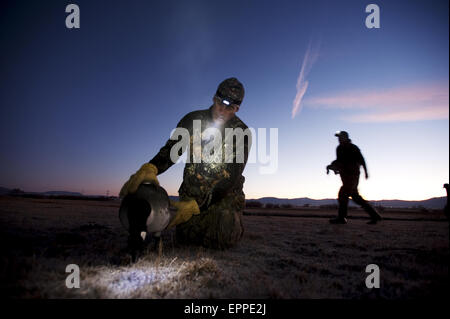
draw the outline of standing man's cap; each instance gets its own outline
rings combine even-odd
[[[225,98],[231,100],[232,104],[236,104],[239,105],[242,103],[244,96],[244,92],[245,94],[244,88],[241,82],[235,78],[233,77],[225,80],[219,84],[216,94],[218,97],[223,99]]]
[[[345,131],[337,131],[335,134],[336,137],[343,137],[348,139],[349,138],[349,134]]]

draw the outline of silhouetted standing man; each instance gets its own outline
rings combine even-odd
[[[346,221],[349,197],[352,197],[353,201],[361,206],[370,216],[371,220],[368,224],[375,224],[382,218],[371,205],[359,195],[358,188],[360,172],[360,166],[363,166],[366,179],[368,179],[367,167],[364,159],[358,147],[351,143],[348,133],[344,131],[340,131],[335,134],[339,140],[339,145],[336,150],[337,159],[327,166],[327,175],[330,169],[340,176],[343,184],[339,191],[338,200],[339,204],[338,217],[330,220],[330,223],[337,224],[347,224],[347,219]]]
[[[444,189],[445,187],[447,194],[447,200],[446,204],[444,208],[444,213],[448,220],[449,219],[450,221],[450,214],[449,197],[449,184],[447,183],[446,182],[443,186]]]

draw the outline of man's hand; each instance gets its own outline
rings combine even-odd
[[[141,183],[146,182],[155,183],[153,184],[159,185],[159,181],[158,181],[156,176],[158,172],[158,170],[156,166],[150,163],[145,163],[147,164],[142,165],[140,169],[136,173],[132,175],[129,179],[123,186],[118,196],[122,198],[128,194],[132,194],[132,193],[136,192]]]
[[[166,228],[168,229],[177,225],[181,223],[187,222],[192,216],[192,215],[196,215],[200,214],[200,210],[198,205],[196,201],[194,200],[191,200],[187,201],[180,201],[178,202],[174,201],[170,201],[171,206],[175,207],[177,209],[177,213],[173,219]]]
[[[336,166],[336,161],[333,161],[331,164],[326,167],[327,171],[327,174],[329,174],[329,170],[332,170],[335,174],[339,174],[339,169],[337,164]]]
[[[369,177],[369,176],[368,174],[366,170],[365,173],[365,178],[368,179]]]

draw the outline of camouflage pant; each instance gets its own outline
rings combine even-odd
[[[185,243],[201,245],[209,248],[222,249],[228,248],[236,244],[242,237],[244,230],[242,222],[242,211],[245,205],[245,198],[241,190],[240,194],[232,193],[228,195],[218,202],[210,206],[206,211],[202,211],[199,215],[193,215],[188,222],[176,226],[176,233],[177,241],[181,243]]]
[[[340,218],[345,218],[347,215],[349,197],[351,197],[353,201],[359,205],[369,214],[372,219],[379,219],[380,217],[376,210],[359,194],[358,189],[359,177],[359,173],[347,174],[340,172],[341,178],[343,184],[340,189],[338,197],[339,207],[338,213]]]

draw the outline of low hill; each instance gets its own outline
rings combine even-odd
[[[441,209],[445,206],[447,199],[446,197],[438,197],[419,201],[391,200],[385,200],[371,201],[369,202],[376,206],[381,206],[391,208],[414,208],[423,207],[429,209]],[[322,199],[298,198],[289,199],[285,198],[267,197],[256,199],[248,199],[247,202],[254,202],[256,201],[265,204],[272,203],[270,204],[284,205],[289,204],[293,206],[304,206],[306,205],[311,206],[334,205],[338,204],[337,199]],[[349,204],[351,206],[357,206],[351,200]]]

